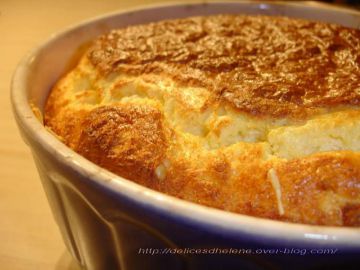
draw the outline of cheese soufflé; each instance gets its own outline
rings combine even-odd
[[[338,226],[360,226],[360,30],[338,25],[284,17],[233,15],[214,15],[162,21],[116,29],[94,40],[74,68],[56,83],[47,100],[44,116],[44,125],[67,145],[86,158],[118,175],[161,192],[203,205],[246,215],[298,223]]]

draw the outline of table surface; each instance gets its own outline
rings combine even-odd
[[[11,76],[18,62],[26,52],[47,38],[51,34],[79,21],[105,13],[140,5],[167,1],[135,0],[65,0],[59,1],[37,0],[32,1],[24,0],[0,0],[0,32],[1,36],[0,53],[0,167],[0,212],[2,216],[0,220],[0,269],[5,270],[55,269],[60,270],[75,270],[79,268],[66,250],[56,225],[53,219],[33,162],[30,151],[20,138],[11,111],[9,96],[9,91]]]

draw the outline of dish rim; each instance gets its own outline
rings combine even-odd
[[[52,35],[24,57],[17,66],[12,79],[11,88],[11,101],[14,114],[19,126],[26,132],[26,136],[45,151],[55,157],[58,162],[77,172],[83,177],[124,198],[137,205],[141,205],[149,211],[158,211],[163,214],[184,222],[194,224],[213,231],[227,233],[237,236],[246,235],[257,238],[308,246],[318,246],[327,247],[340,246],[346,248],[360,248],[360,228],[325,226],[292,223],[244,215],[208,207],[176,198],[140,185],[108,171],[89,161],[68,147],[46,130],[33,113],[27,95],[28,86],[27,79],[31,72],[31,64],[37,56],[49,46],[65,37],[70,32],[81,27],[91,27],[114,16],[120,16],[146,9],[171,8],[176,8],[180,9],[190,5],[201,5],[205,3],[173,3],[144,5],[133,8],[115,11],[82,21]],[[206,5],[218,4],[237,3],[241,5],[248,4],[267,4],[271,6],[282,5],[297,7],[303,7],[308,5],[303,3],[269,2],[265,1],[260,2],[244,1],[240,2],[228,1],[224,2],[210,1]],[[337,12],[347,12],[360,17],[360,12],[347,8],[311,2],[316,8],[335,10]]]

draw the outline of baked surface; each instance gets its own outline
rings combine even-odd
[[[282,17],[231,15],[218,15],[165,21],[115,30],[95,40],[76,66],[53,87],[45,108],[45,125],[70,147],[93,162],[119,175],[162,192],[187,200],[213,207],[244,214],[299,223],[360,227],[360,31],[336,25]]]

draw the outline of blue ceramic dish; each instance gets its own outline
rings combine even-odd
[[[268,269],[348,269],[360,262],[360,229],[355,228],[325,227],[286,223],[230,213],[183,201],[151,190],[113,174],[88,161],[65,146],[46,130],[31,109],[30,102],[41,110],[52,86],[66,70],[77,49],[96,36],[110,29],[138,23],[144,23],[163,19],[220,13],[234,13],[284,15],[334,22],[348,26],[360,27],[360,12],[313,3],[307,4],[289,4],[278,2],[259,3],[255,2],[221,2],[223,3],[183,4],[150,7],[106,15],[80,24],[55,35],[24,58],[16,70],[12,85],[12,101],[14,113],[22,136],[31,149],[51,207],[68,249],[81,266],[88,269]]]

